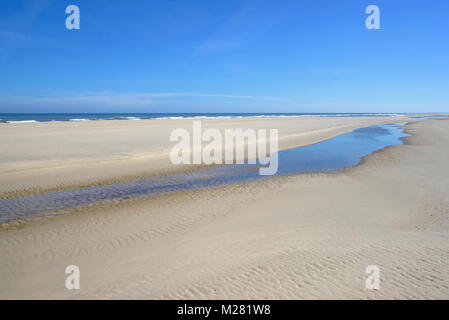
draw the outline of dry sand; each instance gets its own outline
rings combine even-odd
[[[162,195],[154,199],[126,201],[118,204],[86,208],[77,213],[32,222],[24,226],[0,232],[0,298],[70,299],[74,298],[215,299],[258,298],[262,299],[345,298],[363,299],[396,298],[402,299],[449,298],[449,120],[429,120],[410,124],[405,127],[414,136],[407,138],[407,145],[391,147],[367,157],[360,165],[336,174],[307,174],[273,179],[240,185]],[[79,265],[81,273],[81,290],[65,289],[65,267],[72,264]],[[365,290],[365,268],[369,265],[378,265],[381,273],[380,291]],[[290,132],[294,132],[296,123],[291,119]],[[7,129],[12,145],[13,129]],[[85,131],[76,125],[73,130]],[[315,130],[328,128],[328,124]]]

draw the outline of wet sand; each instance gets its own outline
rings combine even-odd
[[[192,120],[184,119],[152,119],[139,121],[127,120],[117,120],[74,122],[56,122],[12,124],[6,123],[0,124],[0,167],[0,199],[15,197],[45,192],[63,190],[102,184],[115,183],[158,174],[189,169],[170,164],[169,153],[175,143],[169,141],[170,133],[174,128],[184,128],[192,132]],[[223,132],[225,128],[260,129],[275,128],[279,130],[279,148],[284,149],[311,144],[363,127],[376,124],[402,122],[407,117],[359,117],[337,118],[324,117],[270,118],[258,118],[213,119],[201,119],[203,129],[216,128]]]
[[[406,125],[406,130],[414,136],[406,138],[406,145],[390,147],[365,158],[361,164],[337,174],[304,174],[231,186],[173,193],[146,200],[134,200],[85,207],[73,214],[38,220],[0,231],[0,298],[75,299],[79,298],[196,299],[300,299],[304,298],[319,299],[404,299],[449,298],[449,166],[449,120],[427,120]],[[81,290],[65,289],[65,267],[72,264],[79,265],[81,274]],[[381,273],[380,290],[370,291],[365,288],[365,268],[369,265],[378,265]],[[292,123],[290,129],[295,130],[296,123]],[[330,129],[328,123],[320,129]]]

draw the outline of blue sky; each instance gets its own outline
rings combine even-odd
[[[445,0],[344,0],[210,1],[186,0],[182,1],[46,0],[2,0],[0,4],[0,112],[426,112],[449,112],[449,1]],[[81,30],[67,30],[65,7],[71,4],[79,5],[81,15]],[[365,26],[365,8],[372,3],[380,8],[380,30],[368,30]]]

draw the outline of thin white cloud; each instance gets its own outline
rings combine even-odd
[[[5,30],[0,30],[0,38],[7,41],[24,41],[30,39],[26,35],[20,32]]]
[[[311,72],[318,74],[335,75],[342,75],[359,73],[361,70],[353,68],[330,68],[326,69],[316,69]]]
[[[234,49],[240,46],[244,43],[241,41],[217,40],[214,40],[212,41],[205,42],[201,44],[200,44],[198,48],[197,49],[197,53],[215,53],[229,51]]]
[[[289,100],[285,99],[274,97],[254,96],[248,95],[238,95],[220,94],[193,94],[192,97],[209,97],[226,98],[245,99],[263,100],[278,101],[287,101]]]
[[[214,30],[196,48],[196,54],[210,54],[226,52],[237,49],[243,45],[250,43],[256,39],[263,37],[265,33],[272,29],[282,21],[282,16],[289,11],[275,2],[268,2],[261,0],[247,0],[241,2],[232,15],[222,20],[221,24]]]
[[[6,96],[0,97],[0,104],[6,108],[11,109],[15,107],[50,108],[58,107],[63,108],[67,106],[72,107],[76,106],[82,108],[88,107],[97,108],[143,107],[150,107],[154,105],[183,103],[188,102],[194,99],[212,98],[225,99],[266,100],[273,101],[286,101],[278,98],[248,95],[216,94],[210,94],[191,92],[173,92],[151,93],[121,93],[106,91],[100,92],[69,93],[62,95],[54,95],[14,96]],[[5,111],[0,109],[0,113]]]

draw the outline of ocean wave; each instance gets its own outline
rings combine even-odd
[[[253,116],[249,116],[249,117],[258,118],[268,118],[272,117],[283,118],[293,118],[309,116],[309,115],[257,115]],[[312,116],[319,116],[317,115],[311,115]]]
[[[13,121],[7,121],[7,123],[35,123],[38,121],[34,120],[20,120],[16,121],[12,120]]]
[[[174,117],[161,117],[153,118],[158,120],[173,119],[188,119],[188,117],[181,116],[178,116]],[[150,117],[149,119],[151,119]]]
[[[87,121],[90,119],[80,118],[75,118],[73,119],[69,119],[69,121],[73,121],[78,122],[83,121]]]

